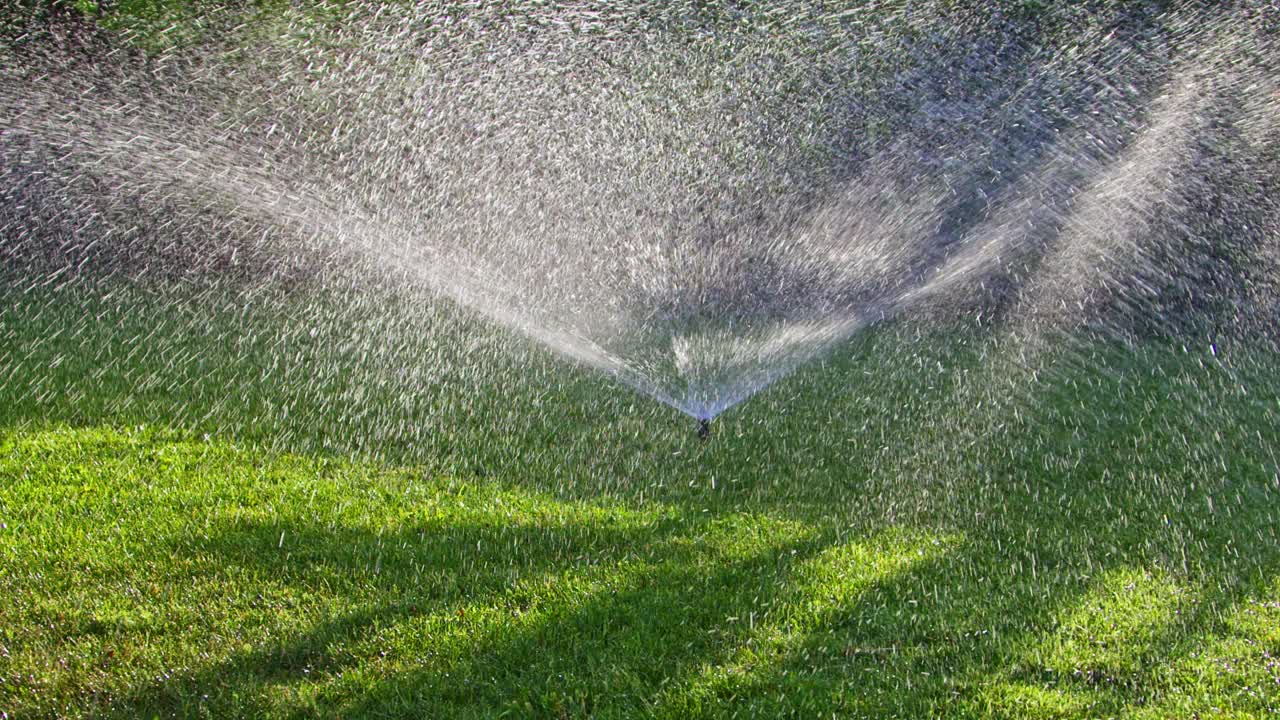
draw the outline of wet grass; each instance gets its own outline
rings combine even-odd
[[[0,319],[0,717],[819,717],[1265,717],[1280,707],[1280,501],[1276,457],[1280,358],[1251,350],[1019,338],[1012,329],[881,327],[720,419],[705,446],[688,420],[447,310],[402,311],[406,298],[313,299],[209,293],[185,300],[122,289],[9,292]]]

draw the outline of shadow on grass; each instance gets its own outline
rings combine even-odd
[[[251,570],[301,592],[324,586],[343,591],[332,570],[377,598],[204,668],[189,679],[155,685],[123,700],[127,712],[187,713],[203,704],[217,716],[280,713],[296,717],[534,716],[539,717],[802,717],[831,712],[853,716],[1077,717],[1163,707],[1171,682],[1163,670],[1225,636],[1224,616],[1253,601],[1272,599],[1267,583],[1280,576],[1280,550],[1270,538],[1270,506],[1246,507],[1228,515],[1171,495],[1132,495],[1123,509],[1104,500],[1132,488],[1108,478],[1082,484],[1047,477],[1057,501],[1047,504],[1010,468],[1005,501],[983,522],[845,533],[760,519],[685,515],[635,531],[599,527],[456,524],[429,530],[419,526],[384,534],[291,522],[223,526],[207,544],[217,564]],[[1071,625],[1070,617],[1101,614],[1101,631],[1135,609],[1123,598],[1095,607],[1109,577],[1130,572],[1162,577],[1184,589],[1159,622],[1137,634],[1094,637]],[[1244,712],[1266,711],[1266,700],[1221,696],[1212,702]],[[282,706],[283,688],[317,683],[297,707]],[[1074,635],[1086,642],[1060,658],[1045,648]],[[1193,534],[1150,523],[1156,518],[1173,517]],[[1108,643],[1130,643],[1115,657],[1093,651]],[[902,559],[881,572],[867,567],[893,555]],[[281,532],[289,544],[302,549],[289,555],[278,548]],[[1030,707],[1028,689],[1050,697]],[[527,556],[503,548],[538,548]]]
[[[217,716],[449,717],[587,717],[811,716],[815,712],[870,716],[1037,717],[1018,701],[993,699],[987,686],[1017,684],[1054,692],[1058,701],[1043,716],[1091,716],[1159,704],[1170,687],[1161,669],[1211,645],[1230,609],[1270,596],[1263,580],[1280,575],[1280,550],[1264,540],[1239,544],[1204,543],[1189,562],[1203,570],[1176,578],[1189,592],[1173,609],[1183,614],[1131,641],[1119,664],[1078,649],[1056,663],[1035,649],[1063,634],[1063,617],[1084,612],[1108,573],[1152,567],[1170,548],[1138,542],[1112,524],[1042,526],[1030,520],[928,551],[927,537],[906,542],[810,535],[776,540],[725,555],[717,546],[742,527],[709,528],[723,539],[689,543],[709,526],[669,526],[638,534],[589,532],[606,561],[584,567],[573,552],[525,566],[527,574],[513,582],[501,556],[477,556],[471,568],[432,583],[414,584],[419,566],[447,570],[487,538],[498,545],[511,534],[457,527],[454,540],[416,531],[381,537],[286,525],[285,531],[314,552],[284,560],[272,550],[279,526],[240,526],[217,535],[210,545],[228,565],[253,568],[300,592],[317,590],[320,564],[367,569],[369,558],[396,546],[377,574],[355,580],[380,599],[331,615],[204,668],[189,678],[156,684],[120,701],[125,713],[189,714],[202,707]],[[811,580],[813,570],[857,577],[859,561],[896,552],[905,555],[901,565],[843,592]],[[1055,554],[1084,540],[1110,549],[1110,557],[1089,561]],[[525,542],[578,544],[583,537],[536,528]],[[1026,553],[1040,554],[1043,563],[1035,578],[1015,569]],[[1261,713],[1267,705],[1220,696],[1214,703]],[[1011,550],[1011,536],[1034,530],[1035,544]],[[1126,603],[1095,610],[1113,621],[1124,618]],[[291,696],[282,689],[316,682],[315,692]],[[848,543],[866,548],[854,557],[837,552]],[[628,558],[629,549],[650,546],[646,558]],[[307,698],[294,708],[286,697]],[[1238,530],[1260,530],[1252,521]]]
[[[316,681],[339,683],[353,670],[362,676],[351,696],[339,692],[341,709],[312,705],[285,710],[287,716],[331,715],[344,717],[488,714],[499,712],[584,713],[622,683],[640,697],[659,685],[671,668],[694,665],[735,642],[744,632],[724,625],[726,615],[747,617],[766,612],[774,596],[783,591],[792,567],[822,547],[815,538],[796,529],[746,517],[711,519],[694,515],[631,530],[566,525],[509,527],[493,523],[453,525],[430,530],[414,527],[387,534],[315,526],[296,521],[226,526],[203,543],[213,570],[268,578],[288,589],[342,593],[345,585],[362,587],[356,609],[332,614],[320,609],[321,620],[209,665],[192,675],[144,687],[112,704],[121,715],[212,713],[216,716],[248,716],[283,711],[264,698],[292,684]],[[736,533],[759,534],[777,533],[743,544]],[[281,535],[300,551],[286,554],[278,546]]]

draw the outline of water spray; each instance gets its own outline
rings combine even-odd
[[[1150,13],[1109,2],[1077,37],[1070,12],[1022,27],[1013,13],[955,12],[948,3],[924,3],[920,13],[834,11],[796,0],[705,14],[698,3],[602,3],[597,11],[524,0],[501,4],[397,3],[351,0],[341,23],[315,23],[307,11],[282,12],[270,28],[169,49],[153,58],[132,51],[136,39],[83,20],[0,10],[0,36],[29,24],[49,37],[48,47],[0,40],[0,274],[32,287],[59,278],[193,278],[255,297],[296,278],[325,291],[350,285],[360,306],[375,289],[396,287],[458,305],[693,417],[704,442],[712,419],[843,343],[871,323],[920,308],[919,322],[995,313],[1026,329],[1181,324],[1219,306],[1261,328],[1273,328],[1276,206],[1280,55],[1268,2],[1178,3]],[[1215,301],[1182,303],[1150,292],[1204,276]],[[208,4],[213,27],[232,16],[217,3]],[[1196,189],[1221,187],[1228,206]],[[458,344],[443,331],[430,347]]]

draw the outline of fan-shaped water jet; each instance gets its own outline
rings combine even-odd
[[[1268,200],[1275,122],[1273,21],[1262,6],[1132,8],[1083,19],[1064,10],[1032,21],[998,9],[960,10],[942,2],[913,11],[833,12],[802,2],[727,10],[680,2],[586,9],[528,5],[444,9],[355,2],[340,23],[318,23],[302,11],[286,14],[282,30],[236,38],[261,51],[246,53],[211,40],[157,54],[120,51],[120,38],[33,46],[17,40],[0,49],[0,167],[6,266],[37,283],[88,275],[236,278],[251,289],[265,282],[348,284],[395,282],[426,288],[700,420],[711,420],[872,323],[905,314],[964,316],[1130,329],[1126,315],[1188,327],[1220,299],[1271,286],[1246,274],[1275,272],[1274,203]],[[1200,200],[1223,177],[1239,187],[1231,214]],[[1255,298],[1235,304],[1265,327],[1269,301]],[[1195,294],[1176,289],[1197,274]]]

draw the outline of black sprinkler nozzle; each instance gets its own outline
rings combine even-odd
[[[711,428],[710,419],[699,419],[697,434],[699,439],[704,442],[709,439]]]

